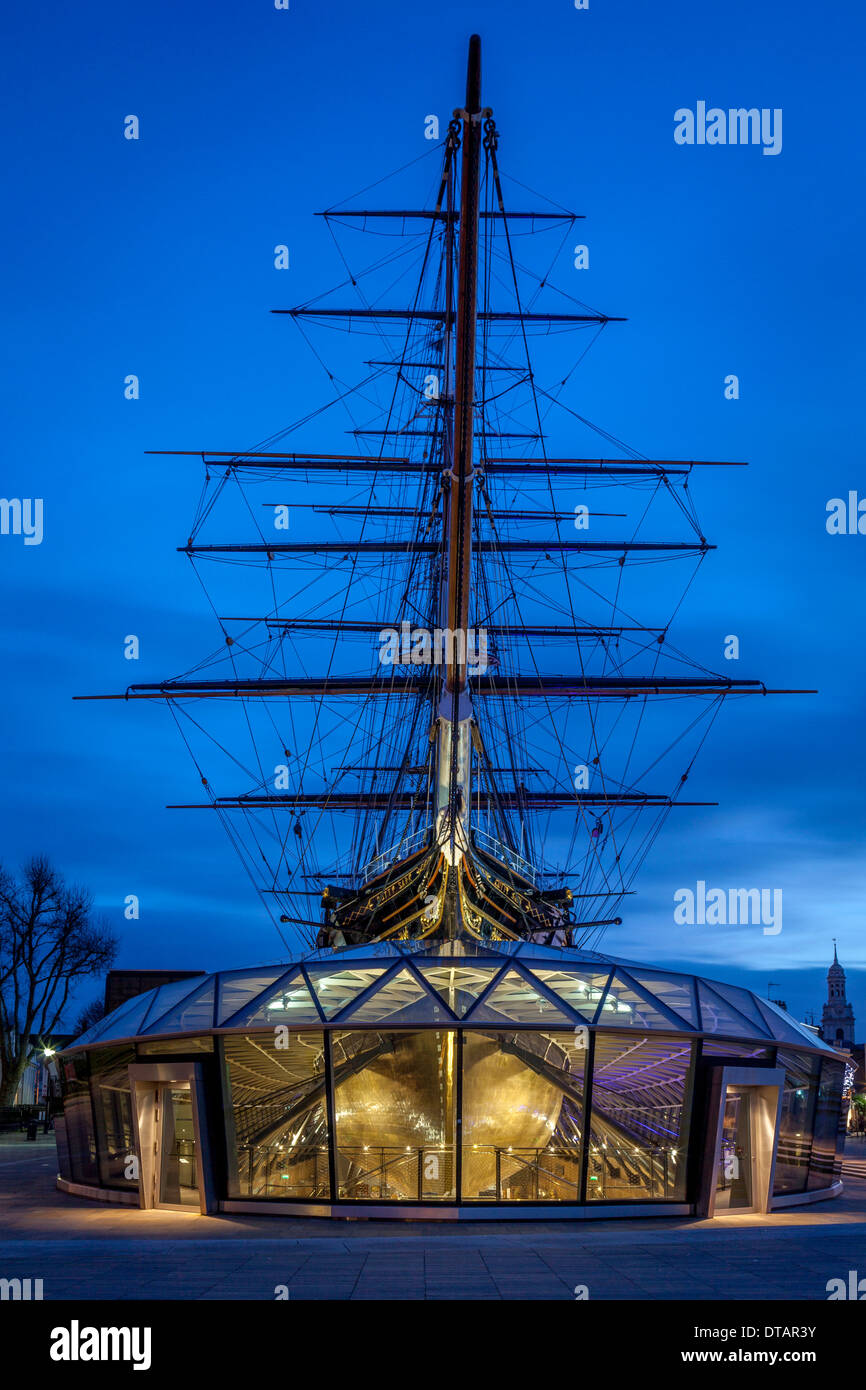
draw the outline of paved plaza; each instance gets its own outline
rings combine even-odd
[[[44,1299],[272,1300],[279,1285],[295,1300],[455,1299],[574,1300],[576,1286],[585,1286],[589,1300],[647,1300],[827,1300],[826,1282],[855,1270],[866,1277],[866,1162],[851,1161],[842,1198],[768,1217],[575,1222],[508,1222],[414,1223],[148,1212],[66,1196],[54,1187],[57,1167],[53,1136],[31,1143],[17,1138],[0,1140],[0,1277],[43,1278]]]

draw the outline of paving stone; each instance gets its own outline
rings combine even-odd
[[[735,1299],[803,1301],[826,1298],[826,1281],[863,1266],[866,1243],[866,1180],[852,1180],[840,1201],[759,1218],[748,1217],[707,1222],[690,1219],[511,1224],[503,1222],[434,1223],[344,1222],[236,1214],[213,1218],[183,1213],[149,1213],[70,1198],[54,1187],[55,1162],[45,1159],[46,1147],[14,1152],[0,1144],[0,1276],[43,1277],[47,1299],[153,1298],[232,1301],[272,1300],[276,1284],[289,1285],[290,1301],[499,1301],[573,1301],[574,1285],[587,1284],[591,1300],[701,1301]]]

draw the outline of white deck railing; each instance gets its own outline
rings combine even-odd
[[[484,851],[505,863],[515,872],[536,885],[538,881],[537,872],[530,862],[514,850],[508,847],[487,832],[476,828],[472,835],[473,841]]]
[[[398,860],[406,857],[426,841],[432,831],[432,825],[427,825],[415,831],[376,856],[367,863],[361,871],[363,880],[365,884],[386,870],[390,865]]]

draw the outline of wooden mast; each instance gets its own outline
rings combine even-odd
[[[482,143],[481,74],[481,47],[479,35],[470,37],[465,109],[455,111],[451,129],[461,128],[461,172],[456,307],[453,315],[455,327],[455,363],[453,397],[450,412],[450,467],[444,479],[446,495],[443,513],[443,545],[445,561],[442,612],[445,634],[444,669],[437,716],[438,734],[435,812],[435,834],[449,865],[456,869],[469,843],[469,822],[471,799],[471,740],[472,710],[467,680],[467,658],[471,572],[475,360],[477,320],[480,169]],[[449,935],[460,929],[456,900],[456,879],[449,883],[450,909],[446,914]]]
[[[473,483],[474,385],[477,313],[478,241],[481,141],[481,42],[478,34],[470,38],[467,74],[466,107],[462,114],[462,167],[458,259],[458,293],[456,317],[456,358],[454,412],[454,445],[450,478],[451,487],[448,514],[448,571],[447,626],[451,633],[462,633],[456,651],[449,651],[446,663],[446,689],[459,694],[466,690],[466,646],[469,617]]]
[[[444,568],[441,613],[445,632],[444,669],[437,714],[437,760],[435,810],[435,838],[452,870],[457,870],[470,839],[472,711],[467,679],[468,638],[472,548],[473,458],[478,277],[480,174],[482,142],[481,74],[481,40],[474,34],[469,43],[465,109],[455,111],[451,131],[461,130],[461,171],[456,305],[452,316],[455,327],[455,362],[453,396],[449,404],[448,454],[450,466],[444,478],[443,539]],[[452,871],[447,890],[449,905],[444,915],[448,936],[460,931],[457,879]],[[449,273],[446,341],[451,322],[451,277]]]

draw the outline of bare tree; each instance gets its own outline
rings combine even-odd
[[[103,999],[96,999],[82,1009],[74,1025],[74,1035],[78,1037],[88,1031],[107,1015]]]
[[[0,866],[0,1105],[11,1105],[33,1048],[30,1038],[47,1038],[56,1029],[78,980],[106,972],[116,956],[118,941],[106,925],[91,918],[92,897],[80,888],[68,886],[46,857],[39,856],[26,864],[18,880]]]

